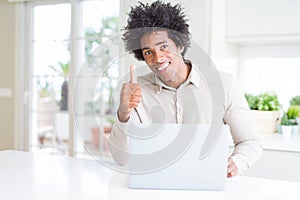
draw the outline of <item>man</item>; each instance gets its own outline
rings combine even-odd
[[[189,26],[181,7],[179,4],[173,6],[168,3],[164,3],[160,1],[156,1],[151,4],[144,4],[140,2],[137,6],[132,8],[129,14],[128,24],[125,28],[124,38],[126,50],[134,54],[137,59],[145,62],[152,72],[135,80],[135,71],[132,65],[130,69],[131,78],[129,83],[124,83],[120,95],[120,104],[117,113],[117,118],[111,133],[111,149],[114,159],[120,164],[126,164],[127,160],[126,150],[128,137],[126,132],[128,129],[128,124],[133,122],[138,123],[146,123],[150,122],[165,123],[200,123],[204,124],[219,123],[229,124],[235,145],[234,150],[228,161],[228,178],[242,173],[254,163],[259,157],[261,153],[261,148],[254,125],[249,116],[249,108],[244,96],[244,94],[229,74],[219,73],[217,75],[222,82],[222,95],[225,100],[218,104],[211,100],[210,92],[206,85],[208,77],[203,77],[192,61],[188,61],[184,57],[187,50],[190,45],[190,39]],[[215,119],[212,106],[223,108],[216,114],[221,117]],[[154,109],[153,105],[159,105],[159,109]]]

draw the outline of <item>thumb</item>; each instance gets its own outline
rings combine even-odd
[[[130,82],[133,83],[137,83],[137,78],[135,68],[137,68],[133,65],[130,65]]]

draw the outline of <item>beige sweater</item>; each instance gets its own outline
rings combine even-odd
[[[122,165],[126,165],[128,156],[126,152],[128,141],[128,136],[127,131],[130,123],[149,123],[153,122],[158,123],[198,123],[202,124],[219,123],[224,123],[230,126],[230,131],[235,145],[233,153],[231,155],[239,170],[239,175],[244,172],[260,157],[262,150],[257,131],[255,121],[251,117],[247,103],[242,90],[230,74],[214,71],[200,72],[193,66],[191,72],[187,80],[177,89],[171,88],[163,84],[154,73],[150,73],[144,76],[138,77],[138,82],[142,87],[142,100],[137,109],[132,112],[130,118],[127,123],[122,123],[117,119],[113,127],[110,138],[112,154],[116,162]]]

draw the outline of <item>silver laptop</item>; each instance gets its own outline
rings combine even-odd
[[[175,189],[198,190],[225,190],[227,173],[228,149],[228,141],[229,127],[226,125],[210,125],[188,124],[152,124],[144,127],[135,126],[131,126],[130,130],[129,149],[129,188],[136,189]]]

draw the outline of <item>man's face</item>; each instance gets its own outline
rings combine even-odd
[[[166,31],[157,31],[147,34],[143,35],[140,41],[142,51],[145,61],[149,67],[166,85],[178,87],[177,83],[182,83],[186,78],[186,66],[181,55],[183,48],[177,47],[173,40],[170,39]]]

